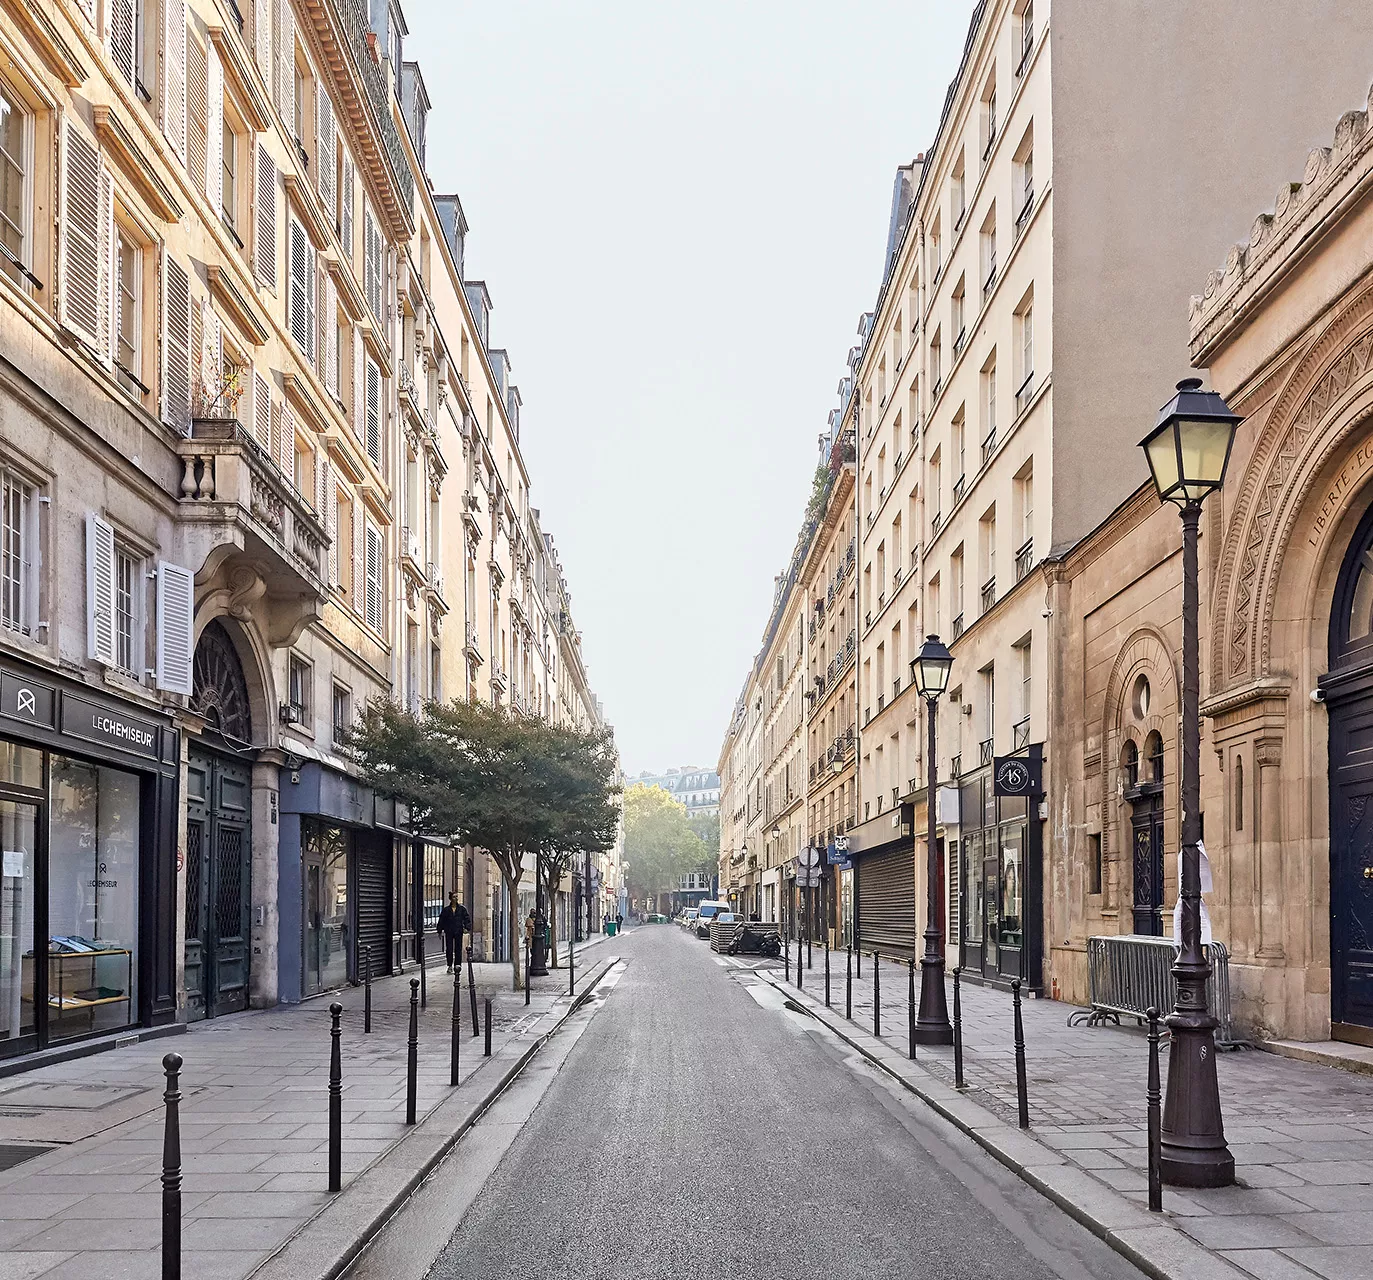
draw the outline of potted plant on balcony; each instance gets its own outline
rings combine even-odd
[[[246,367],[227,362],[217,369],[202,373],[197,392],[193,417],[193,434],[199,438],[231,438],[236,435],[239,424],[238,410],[245,384]]]

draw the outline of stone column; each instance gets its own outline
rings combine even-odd
[[[281,753],[265,750],[252,765],[252,847],[250,939],[249,1002],[252,1007],[267,1007],[277,1004],[279,996],[279,922],[278,887],[282,828],[279,799]],[[298,862],[299,848],[297,840],[296,857]],[[298,834],[298,820],[294,825]]]
[[[1282,743],[1280,738],[1261,738],[1255,744],[1255,785],[1257,876],[1259,896],[1259,935],[1256,956],[1261,959],[1281,961],[1285,954],[1283,942],[1283,885],[1281,800],[1282,786],[1280,775]]]

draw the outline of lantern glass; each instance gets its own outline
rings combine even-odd
[[[779,839],[782,833],[780,826],[776,825],[773,828],[771,833],[774,840]]]
[[[946,690],[953,659],[950,652],[936,634],[927,635],[925,642],[916,658],[911,663],[913,677],[920,695],[928,699],[938,699]]]
[[[1179,382],[1174,396],[1162,409],[1155,429],[1141,442],[1160,498],[1181,504],[1198,503],[1222,484],[1239,416],[1232,413],[1220,394],[1201,390],[1201,379],[1191,378]]]

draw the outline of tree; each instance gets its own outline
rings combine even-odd
[[[649,893],[674,892],[679,888],[681,876],[700,867],[707,857],[701,839],[689,824],[686,808],[668,792],[660,788],[640,783],[628,787],[624,793],[625,842],[624,855],[632,882]]]
[[[692,870],[712,871],[718,868],[720,848],[720,820],[718,814],[697,814],[688,818],[688,824],[701,840],[703,847],[703,862]]]

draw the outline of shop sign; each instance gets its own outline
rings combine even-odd
[[[51,687],[4,672],[0,677],[0,714],[10,718],[50,728],[54,725],[55,692]]]
[[[113,710],[67,693],[62,699],[61,732],[89,741],[121,749],[154,759],[158,758],[159,727],[154,723]]]
[[[1037,752],[1029,756],[998,757],[994,759],[994,788],[996,796],[1027,797],[1040,794],[1042,790],[1042,764]]]
[[[849,840],[847,836],[838,836],[830,843],[827,850],[827,859],[829,864],[837,867],[842,870],[851,870],[851,864],[849,858]]]

